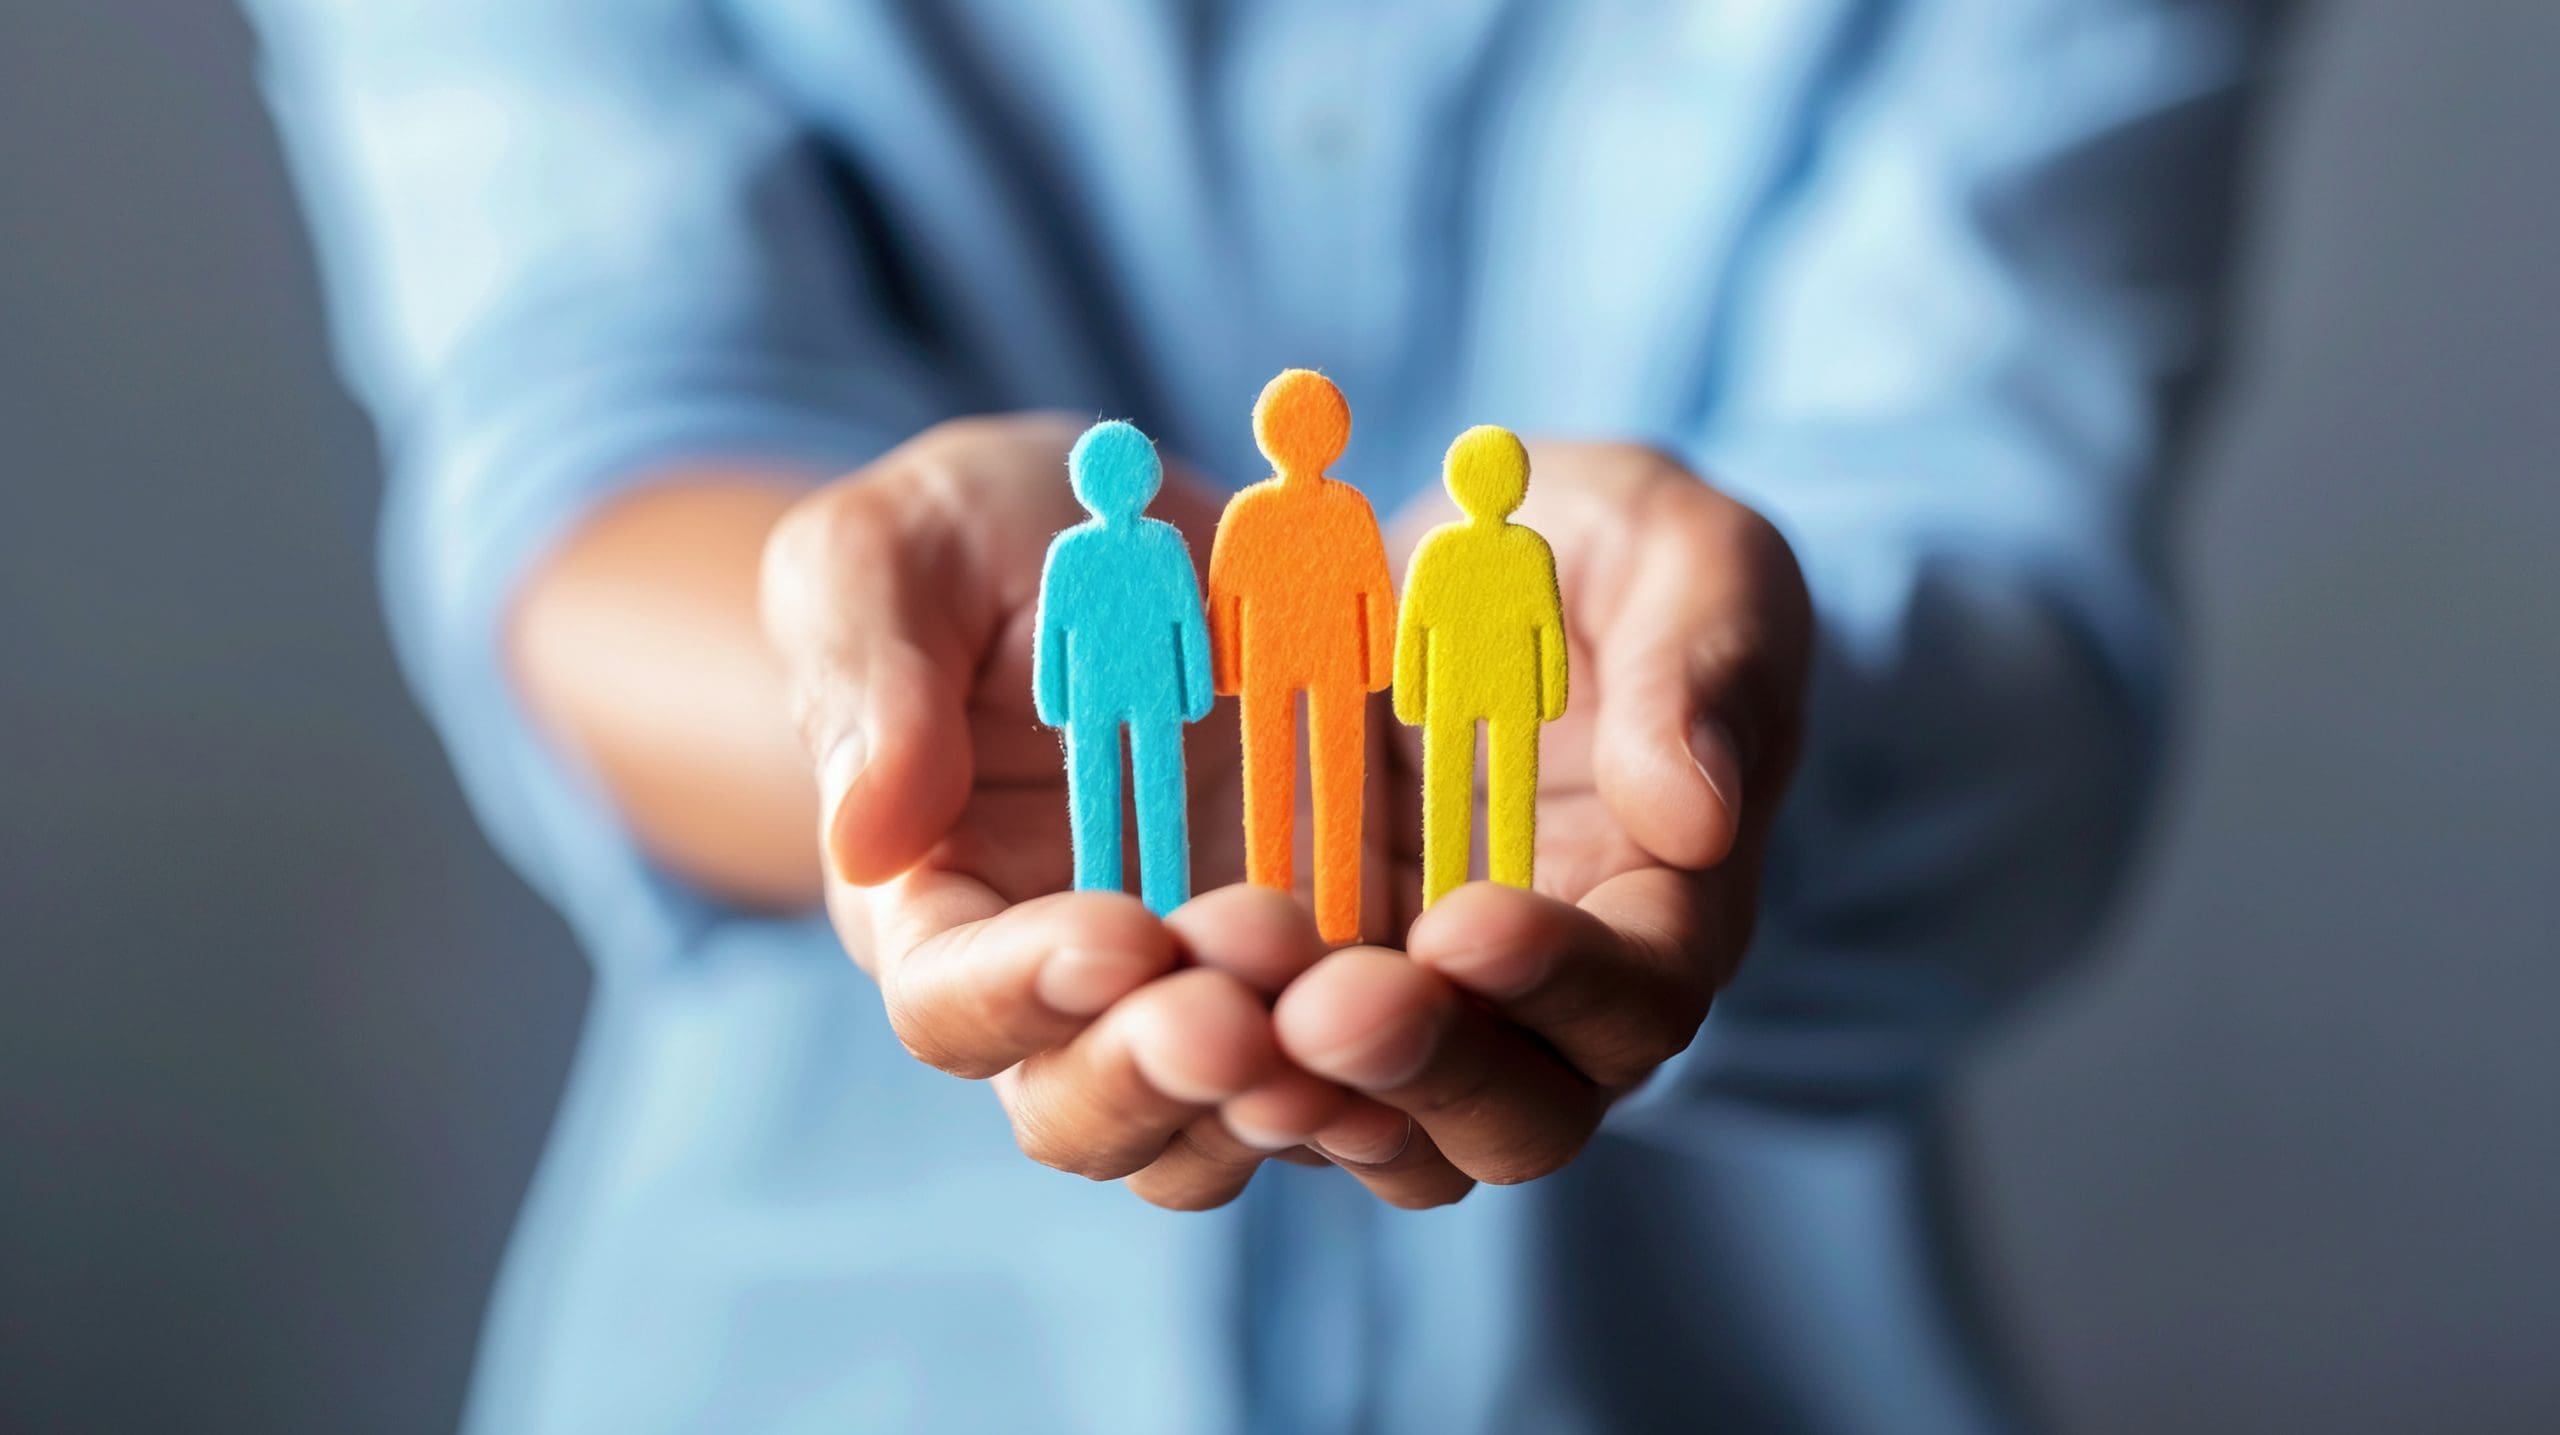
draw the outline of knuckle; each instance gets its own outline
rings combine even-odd
[[[843,632],[848,616],[842,590],[847,580],[868,581],[895,572],[904,546],[890,495],[868,482],[838,482],[802,498],[775,525],[763,546],[758,577],[758,601],[768,634],[787,650]]]
[[[767,559],[819,557],[842,507],[860,491],[854,486],[843,482],[814,487],[791,504],[775,522],[764,543]]]
[[[1586,1141],[1584,1133],[1529,1137],[1495,1153],[1480,1163],[1471,1173],[1486,1184],[1501,1186],[1520,1185],[1552,1174],[1569,1164],[1579,1155]]]
[[[1639,1084],[1673,1052],[1659,1037],[1648,1034],[1633,1039],[1629,1044],[1593,1054],[1580,1064],[1584,1073],[1594,1084],[1609,1090],[1623,1090]]]
[[[966,520],[971,518],[994,478],[990,460],[1004,460],[1006,464],[1040,455],[1062,461],[1078,427],[1072,422],[1051,414],[968,415],[939,422],[909,439],[878,465],[887,481],[883,486],[900,489],[939,512]]]
[[[759,600],[766,627],[777,638],[786,638],[802,619],[801,609],[810,603],[814,576],[827,570],[828,534],[835,494],[823,490],[799,501],[778,520],[764,542],[759,569]]]
[[[1015,425],[1015,420],[996,415],[965,415],[939,421],[916,434],[896,450],[896,456],[902,459],[948,460],[957,455],[1004,439]]]
[[[1106,1153],[1089,1153],[1075,1165],[1074,1173],[1095,1184],[1123,1181],[1144,1167],[1144,1157],[1133,1158]]]
[[[1592,1042],[1576,1053],[1575,1064],[1597,1087],[1620,1092],[1640,1084],[1662,1065],[1691,1045],[1707,1014],[1713,994],[1704,974],[1686,971],[1658,983],[1648,983],[1649,996],[1607,1034],[1606,1039]]]
[[[1724,533],[1722,510],[1732,501],[1683,473],[1662,473],[1645,490],[1641,505],[1645,532],[1670,539],[1686,555],[1711,555]]]
[[[913,1003],[891,996],[885,1002],[892,1031],[903,1047],[915,1060],[951,1075],[968,1079],[983,1079],[1002,1069],[1001,1065],[992,1066],[962,1050],[949,1040],[942,1024],[917,1011]]]
[[[1055,1169],[1065,1169],[1071,1148],[1060,1140],[1055,1125],[1017,1099],[1007,1103],[1012,1133],[1017,1146],[1023,1155],[1035,1163]]]
[[[1126,1172],[1105,1172],[1088,1147],[1072,1140],[1055,1122],[1035,1112],[1016,1111],[1013,1122],[1016,1144],[1025,1156],[1042,1166],[1095,1181],[1112,1179]]]
[[[1034,1162],[1096,1183],[1121,1180],[1152,1164],[1162,1152],[1156,1149],[1142,1149],[1132,1133],[1121,1130],[1091,1102],[1092,1093],[1068,1073],[1042,1070],[1036,1060],[1018,1069],[1007,1106],[1017,1145]]]
[[[1698,476],[1685,460],[1667,448],[1656,444],[1631,444],[1630,448],[1637,480],[1644,488],[1671,491],[1685,491],[1702,487]]]
[[[955,1024],[980,1035],[970,1045],[993,1049],[1006,1066],[1022,1054],[1043,1050],[1052,1045],[1057,1034],[1050,1023],[1034,1010],[1028,992],[1018,987],[970,984],[961,997],[966,1009],[956,1014]]]
[[[924,511],[946,519],[956,519],[969,512],[976,500],[972,470],[960,457],[960,450],[955,449],[910,462],[900,474],[906,493]]]
[[[778,526],[767,548],[798,560],[831,565],[891,547],[894,542],[894,514],[883,484],[867,477],[850,482],[841,482],[819,490],[796,505]]]
[[[1494,1104],[1496,1076],[1489,1062],[1472,1059],[1468,1064],[1429,1089],[1412,1107],[1412,1114],[1427,1125],[1448,1124],[1471,1124],[1495,1114],[1488,1109]]]

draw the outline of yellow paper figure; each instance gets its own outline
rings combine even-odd
[[[1507,520],[1525,498],[1529,469],[1525,447],[1508,429],[1479,425],[1458,437],[1444,459],[1444,485],[1467,518],[1432,529],[1416,548],[1407,572],[1397,637],[1393,703],[1398,720],[1424,729],[1423,897],[1427,906],[1466,880],[1471,834],[1476,727],[1482,721],[1487,733],[1489,876],[1497,882],[1526,889],[1533,875],[1540,725],[1563,715],[1567,703],[1568,663],[1553,553],[1539,533]]]

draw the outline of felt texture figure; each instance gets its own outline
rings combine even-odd
[[[1172,525],[1142,516],[1161,484],[1162,466],[1151,440],[1128,422],[1097,423],[1079,438],[1068,459],[1073,495],[1094,516],[1058,534],[1045,558],[1037,607],[1033,679],[1036,716],[1064,732],[1076,888],[1122,891],[1121,751],[1124,731],[1132,770],[1143,901],[1161,916],[1189,899],[1190,880],[1182,726],[1207,716],[1213,702],[1209,646],[1198,584],[1184,539]]]
[[[1562,717],[1567,703],[1568,661],[1552,550],[1537,532],[1507,520],[1525,498],[1530,466],[1522,441],[1506,429],[1481,425],[1459,436],[1444,459],[1444,483],[1466,518],[1434,528],[1420,541],[1408,567],[1395,653],[1394,711],[1401,722],[1422,727],[1424,756],[1424,901],[1429,905],[1466,880],[1470,848],[1477,723],[1484,723],[1487,738],[1489,877],[1525,889],[1532,883],[1540,724]]]
[[[1315,372],[1289,369],[1266,385],[1253,411],[1255,437],[1276,475],[1239,492],[1227,506],[1216,533],[1209,573],[1210,619],[1219,693],[1240,696],[1248,878],[1283,891],[1292,887],[1298,695],[1303,692],[1309,716],[1315,907],[1320,934],[1333,944],[1356,940],[1360,925],[1360,842],[1365,761],[1365,696],[1391,682],[1395,600],[1375,515],[1361,492],[1326,475],[1349,441],[1350,414],[1339,388]]]

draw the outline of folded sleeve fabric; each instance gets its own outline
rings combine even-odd
[[[420,0],[375,4],[255,0],[267,93],[314,224],[342,368],[379,428],[389,477],[381,530],[385,596],[397,650],[493,839],[609,961],[684,951],[690,931],[722,914],[652,871],[585,781],[539,741],[503,679],[499,623],[526,567],[585,514],[680,461],[733,459],[825,476],[870,458],[927,419],[935,404],[852,241],[842,198],[813,146],[731,57],[707,7],[673,0]]]
[[[2180,0],[1956,1],[1904,8],[1843,38],[1833,104],[1745,261],[1755,271],[1717,367],[1719,394],[1691,456],[1782,526],[1806,571],[1822,624],[1807,754],[1774,847],[1762,944],[1688,1056],[1662,1083],[1841,1096],[1908,1089],[1964,1034],[2032,988],[2083,944],[2125,862],[2157,765],[2168,682],[2160,573],[2163,476],[2212,348],[2241,123],[2269,22],[2265,6]]]

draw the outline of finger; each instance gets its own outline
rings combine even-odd
[[[1178,1131],[1155,1160],[1126,1179],[1131,1191],[1152,1204],[1172,1210],[1201,1211],[1227,1204],[1243,1192],[1259,1165],[1270,1155],[1239,1140],[1214,1114],[1200,1116]]]
[[[1074,1037],[1097,1015],[1174,967],[1179,957],[1172,934],[1132,896],[1097,892],[1060,893],[1010,907],[974,879],[949,873],[918,873],[882,895],[876,973],[892,1029],[917,1058],[960,1077],[985,1078]]]
[[[1287,1066],[1256,1087],[1224,1103],[1218,1112],[1227,1130],[1242,1143],[1268,1154],[1304,1145],[1343,1116],[1357,1098],[1345,1088],[1295,1068]]]
[[[762,591],[766,630],[785,663],[803,738],[819,773],[824,846],[832,871],[857,886],[878,883],[915,864],[951,824],[968,796],[973,773],[965,704],[976,653],[993,621],[983,602],[955,601],[954,591],[970,587],[952,570],[954,543],[931,512],[898,504],[895,489],[866,490],[841,484],[815,495],[778,524],[765,555]]]
[[[1307,908],[1287,894],[1239,883],[1202,894],[1167,917],[1164,923],[1194,962],[1230,973],[1266,998],[1275,996],[1325,954],[1326,947]],[[1247,1145],[1271,1153],[1297,1147],[1341,1114],[1353,1099],[1342,1087],[1289,1067],[1260,1086],[1224,1104],[1220,1111],[1228,1132]]]
[[[1502,1020],[1440,975],[1393,951],[1353,947],[1330,956],[1289,988],[1272,1013],[1283,1052],[1312,1073],[1341,1083],[1410,1114],[1456,1167],[1479,1180],[1507,1185],[1553,1172],[1577,1154],[1605,1110],[1605,1095],[1527,1032]]]
[[[1317,1134],[1313,1146],[1385,1202],[1403,1209],[1419,1210],[1448,1205],[1460,1200],[1476,1186],[1476,1180],[1454,1166],[1406,1113],[1374,1101],[1361,1098],[1343,1117]]]
[[[1492,1004],[1503,1016],[1535,1032],[1589,1080],[1612,1092],[1634,1086],[1692,1041],[1731,962],[1720,949],[1720,934],[1703,926],[1698,882],[1689,874],[1652,867],[1604,881],[1579,907],[1543,895],[1483,882],[1456,889],[1415,921],[1408,943],[1412,960]]]
[[[1793,761],[1792,745],[1811,636],[1811,613],[1798,570],[1781,536],[1755,514],[1701,484],[1684,480],[1649,487],[1626,581],[1617,591],[1594,653],[1601,697],[1594,740],[1594,778],[1605,800],[1640,846],[1665,865],[1698,871],[1722,861],[1744,829],[1746,802],[1774,806],[1774,782]]]
[[[1307,908],[1286,893],[1241,882],[1201,894],[1167,916],[1163,923],[1194,962],[1230,973],[1264,996],[1275,996],[1323,956],[1327,949]]]
[[[1271,1075],[1278,1059],[1267,1012],[1257,994],[1226,973],[1194,968],[1161,978],[1129,996],[1066,1045],[1036,1054],[1011,1070],[998,1084],[1024,1151],[1038,1162],[1100,1180],[1123,1178],[1155,1161],[1176,1133],[1216,1105],[1250,1089]]]

